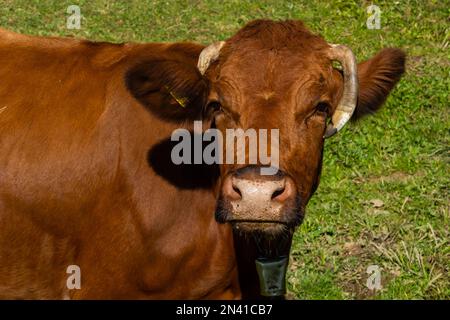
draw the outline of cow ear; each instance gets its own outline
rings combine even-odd
[[[196,59],[186,55],[186,59],[180,59],[178,53],[176,59],[169,58],[165,59],[144,61],[133,66],[126,72],[125,79],[125,84],[131,95],[150,111],[157,116],[163,119],[176,122],[186,120],[195,120],[201,117],[203,106],[206,100],[208,86],[207,82],[202,76],[198,70],[196,64]]]
[[[358,64],[358,70],[359,90],[357,107],[351,119],[355,120],[367,114],[375,113],[385,101],[390,92],[401,77],[405,70],[405,54],[402,50],[395,48],[387,48],[376,54],[373,58]]]

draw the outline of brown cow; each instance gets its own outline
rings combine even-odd
[[[86,299],[187,298],[231,299],[282,294],[285,268],[293,230],[302,221],[305,206],[319,183],[324,138],[337,132],[352,115],[356,119],[379,108],[404,71],[405,54],[397,49],[385,49],[368,61],[356,65],[353,54],[347,47],[330,45],[321,38],[312,34],[298,21],[278,22],[259,20],[250,23],[228,40],[205,47],[190,43],[158,44],[108,44],[68,39],[31,37],[0,30],[0,298]],[[194,119],[202,119],[204,128],[217,127],[222,133],[228,128],[276,128],[280,130],[280,158],[276,175],[262,176],[257,165],[176,165],[171,162],[172,132],[180,127],[192,129]],[[81,289],[68,289],[68,268],[72,265],[80,266]],[[342,70],[333,69],[332,60],[341,62]]]

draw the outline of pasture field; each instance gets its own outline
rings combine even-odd
[[[304,223],[297,231],[294,240],[288,277],[289,297],[297,299],[450,299],[450,205],[449,201],[450,179],[450,133],[449,110],[450,68],[450,1],[350,1],[210,0],[139,0],[119,1],[97,0],[0,0],[0,27],[35,35],[69,36],[114,42],[135,41],[145,42],[190,40],[206,44],[225,39],[250,20],[260,18],[303,20],[311,30],[322,35],[328,42],[349,45],[361,61],[375,54],[381,47],[402,47],[408,54],[406,74],[378,114],[347,126],[336,136],[326,141],[323,172],[320,186],[309,205]],[[82,16],[80,30],[66,28],[67,10],[68,5],[79,5]],[[381,10],[380,29],[368,29],[366,7],[375,3]],[[372,265],[378,266],[382,289],[372,291],[366,286],[368,277],[367,268]]]

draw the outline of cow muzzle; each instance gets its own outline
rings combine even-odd
[[[232,223],[235,228],[245,231],[269,231],[272,233],[293,227],[299,223],[299,219],[300,203],[295,184],[292,178],[280,171],[275,175],[271,176],[267,176],[260,175],[259,167],[245,167],[227,175],[223,181],[216,217],[219,222],[227,222]]]

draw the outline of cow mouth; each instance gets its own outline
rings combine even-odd
[[[270,212],[270,208],[263,208],[266,210],[254,211],[237,212],[230,202],[223,199],[224,198],[219,198],[215,213],[216,221],[220,223],[227,223],[231,225],[235,231],[252,233],[255,232],[265,234],[269,236],[274,235],[292,232],[295,228],[300,225],[303,220],[304,214],[304,209],[300,202],[299,198],[296,198],[296,201],[289,205]]]
[[[238,226],[243,224],[245,225],[250,224],[254,225],[253,224],[260,226],[271,225],[282,225],[287,226],[289,225],[285,222],[276,220],[268,220],[248,219],[232,219],[232,220],[227,221],[233,225],[237,225]]]
[[[268,235],[275,235],[284,233],[290,229],[289,225],[285,222],[276,220],[269,220],[247,219],[233,219],[228,221],[232,226],[235,231],[246,232],[255,233],[253,232],[262,233]]]
[[[238,233],[250,235],[254,235],[266,238],[275,240],[281,237],[287,236],[285,234],[290,234],[294,231],[294,227],[283,221],[275,220],[268,220],[246,219],[233,219],[226,222],[230,223],[235,233]]]
[[[282,221],[276,220],[270,220],[252,219],[232,219],[227,222],[234,224],[239,223],[250,223],[275,224],[280,224],[287,225],[287,223]]]

